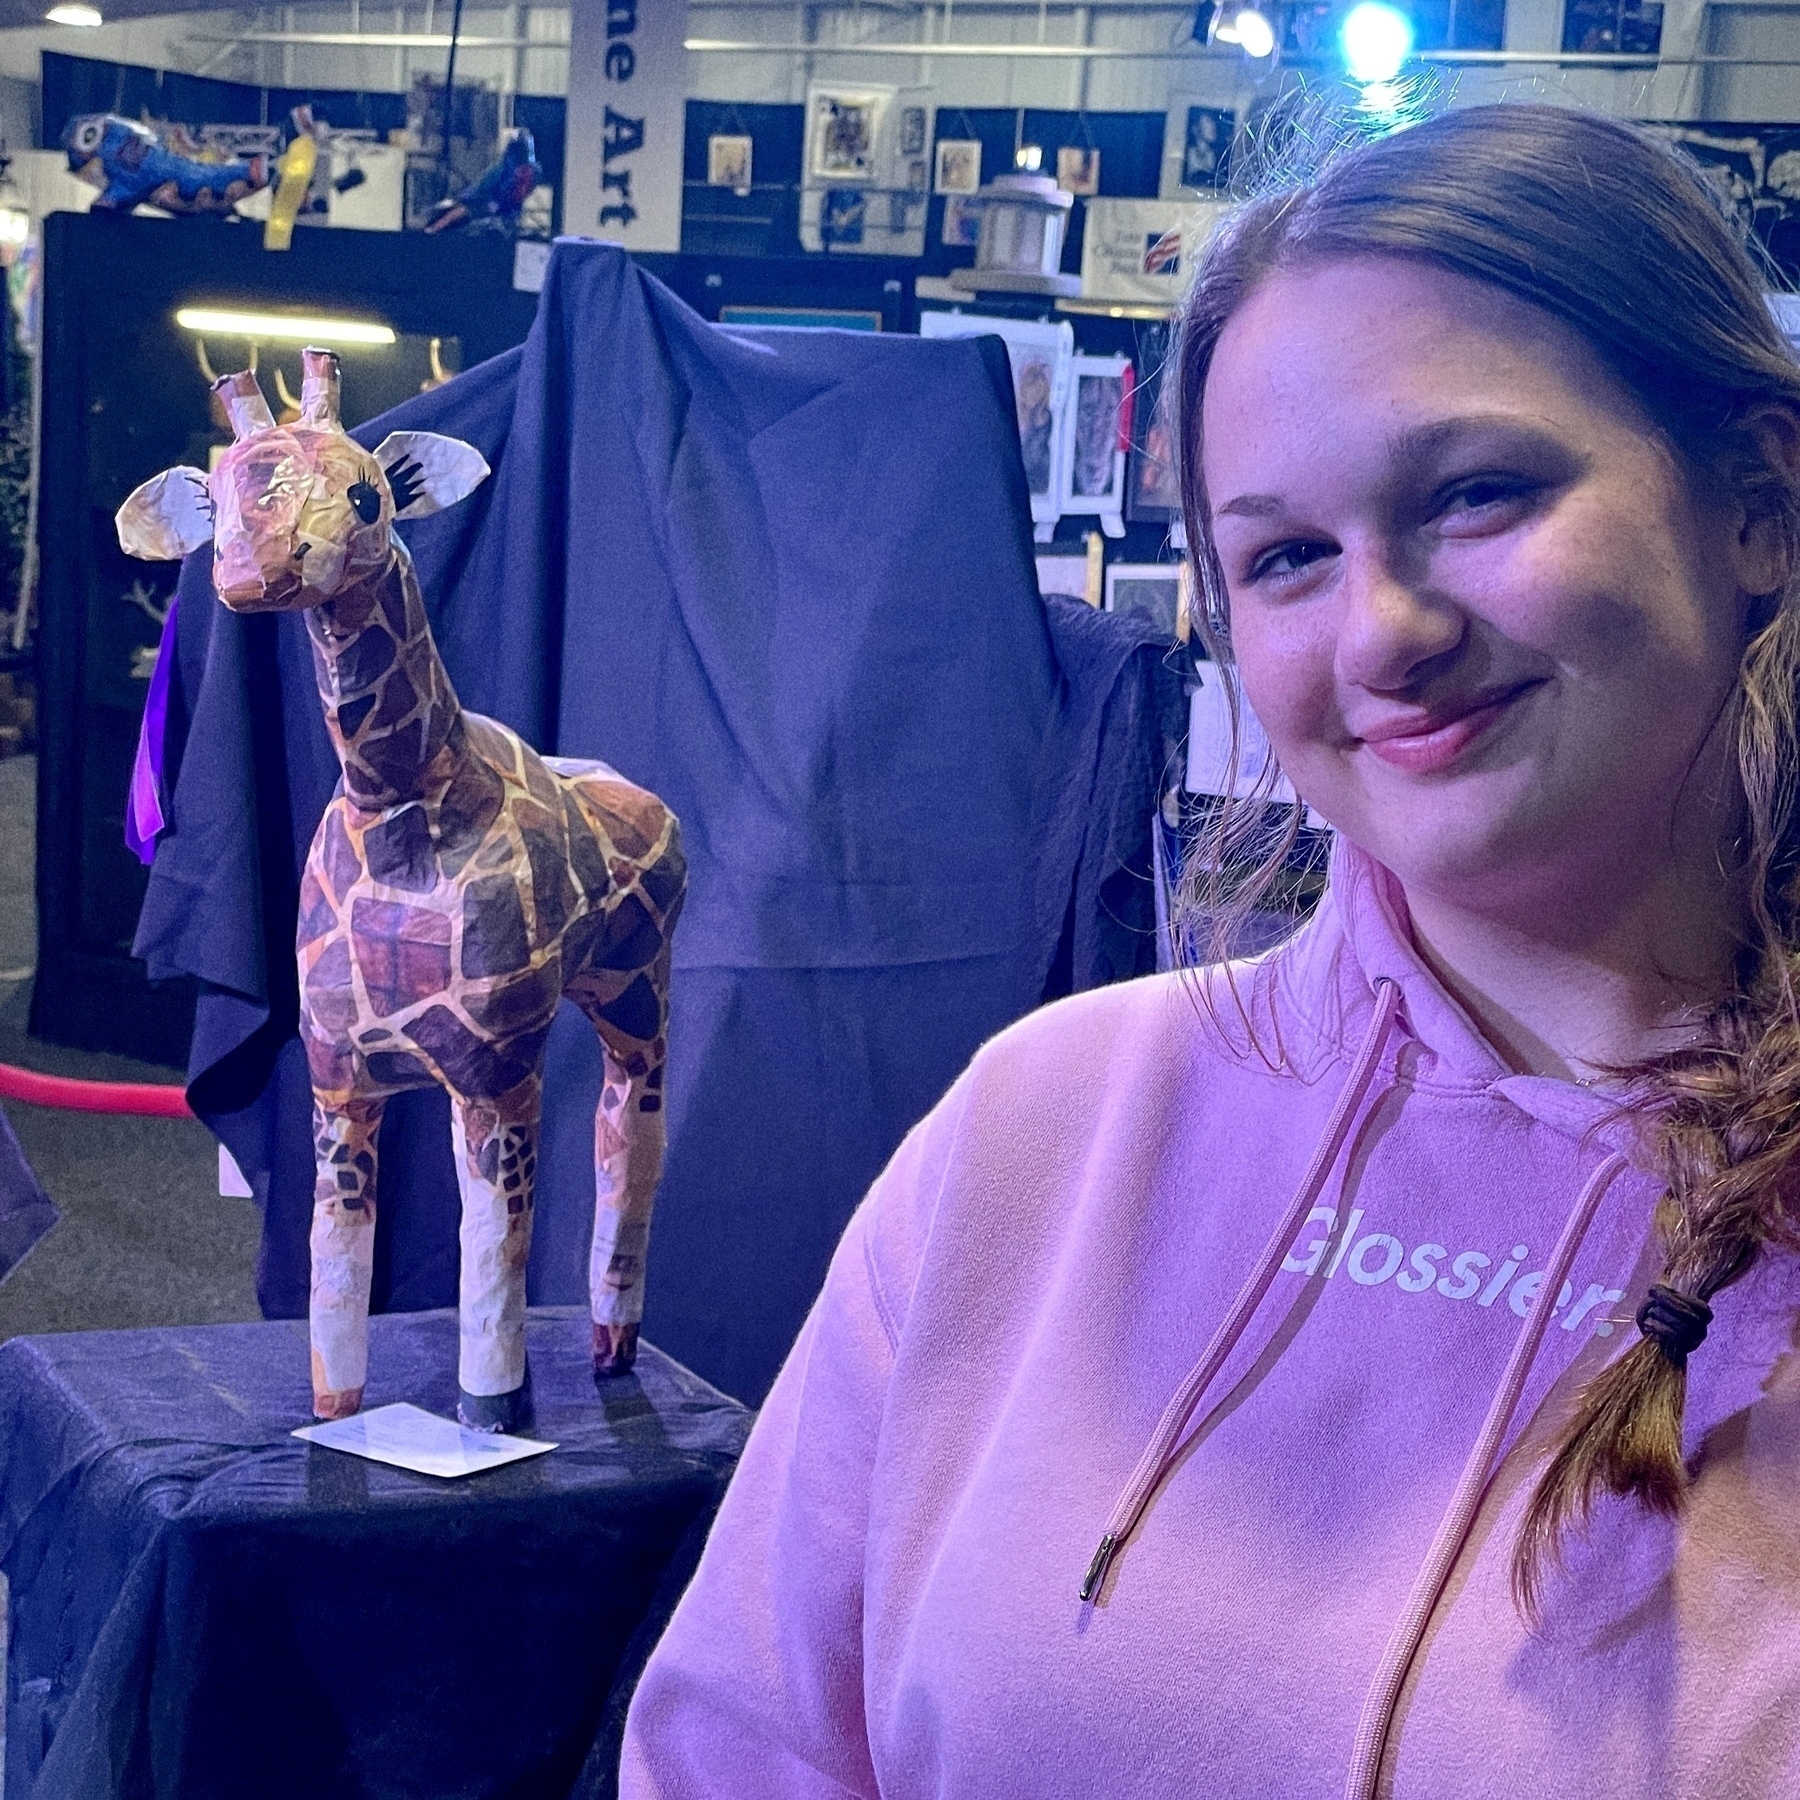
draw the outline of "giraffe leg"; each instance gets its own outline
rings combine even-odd
[[[369,1299],[375,1237],[377,1135],[385,1100],[355,1098],[339,1104],[314,1097],[316,1179],[311,1241],[310,1341],[314,1413],[320,1419],[345,1418],[360,1410],[366,1377]]]
[[[542,1079],[536,1073],[499,1100],[452,1097],[453,1144],[462,1199],[458,1419],[472,1428],[501,1431],[514,1429],[524,1417],[526,1276],[530,1244]]]
[[[601,1377],[627,1373],[633,1366],[643,1311],[645,1269],[652,1210],[662,1167],[666,1131],[663,1106],[669,956],[666,946],[654,965],[642,973],[656,999],[656,1025],[648,1038],[635,1037],[620,1028],[595,993],[578,984],[568,995],[590,1019],[602,1040],[605,1078],[595,1121],[596,1212],[589,1264],[594,1370]]]

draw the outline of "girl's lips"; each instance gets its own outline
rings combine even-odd
[[[1375,735],[1365,735],[1362,741],[1369,751],[1388,764],[1411,774],[1436,774],[1450,768],[1480,736],[1507,711],[1539,684],[1530,682],[1505,691],[1466,712],[1441,722],[1422,721],[1418,729],[1376,728]]]

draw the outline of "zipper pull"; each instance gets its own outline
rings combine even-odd
[[[1090,1602],[1102,1584],[1119,1547],[1119,1539],[1116,1534],[1108,1533],[1102,1538],[1079,1591],[1079,1600],[1085,1604]]]

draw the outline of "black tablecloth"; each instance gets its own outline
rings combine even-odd
[[[11,1584],[6,1800],[406,1797],[597,1795],[609,1790],[627,1692],[687,1577],[750,1424],[746,1411],[647,1345],[634,1376],[595,1388],[582,1308],[537,1309],[527,1325],[537,1435],[560,1444],[551,1454],[457,1481],[438,1480],[309,1445],[288,1435],[311,1416],[305,1324],[294,1322],[19,1338],[0,1346],[0,1563]],[[404,1399],[448,1415],[455,1404],[456,1319],[447,1311],[373,1319],[368,1405]]]

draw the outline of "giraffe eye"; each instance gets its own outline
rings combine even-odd
[[[381,498],[378,490],[367,481],[359,480],[350,486],[347,492],[347,498],[358,518],[365,525],[374,524],[379,518],[381,510]]]

